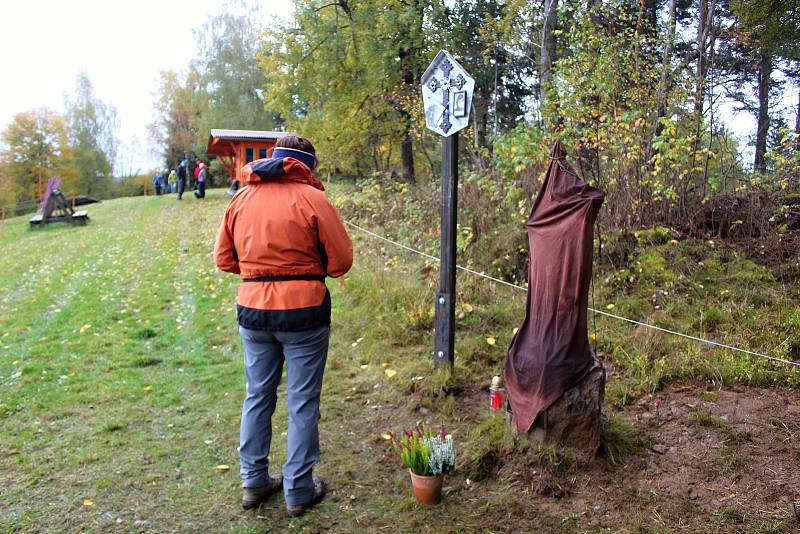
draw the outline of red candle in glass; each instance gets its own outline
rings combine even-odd
[[[490,406],[491,410],[496,411],[503,408],[505,391],[502,385],[502,379],[499,375],[492,378],[492,384],[489,390],[490,402]]]

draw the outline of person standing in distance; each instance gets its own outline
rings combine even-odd
[[[177,172],[175,168],[174,168],[169,171],[167,179],[167,192],[172,193],[176,193],[177,181]]]
[[[311,473],[320,456],[318,426],[320,398],[330,332],[331,298],[324,281],[326,276],[341,277],[352,265],[352,242],[324,190],[324,186],[311,172],[317,165],[314,147],[307,139],[291,135],[278,140],[271,158],[253,161],[242,168],[243,187],[232,198],[219,230],[214,252],[215,264],[223,271],[239,274],[242,279],[238,292],[237,315],[244,347],[244,363],[247,385],[242,414],[239,451],[244,492],[242,506],[246,509],[255,508],[282,487],[288,514],[293,517],[302,514],[324,498],[327,483]],[[288,426],[287,457],[282,476],[269,476],[268,456],[270,451],[273,415],[284,362],[287,368]]]
[[[205,197],[205,191],[206,183],[208,176],[208,170],[206,165],[199,157],[197,160],[197,168],[198,170],[196,178],[197,180],[197,185],[194,194],[196,198],[201,199]]]
[[[178,172],[177,189],[178,195],[177,199],[182,201],[182,196],[184,192],[188,175],[188,160],[184,158],[181,162],[178,168]]]

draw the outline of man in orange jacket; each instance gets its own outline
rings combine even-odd
[[[288,136],[278,140],[271,158],[253,161],[242,168],[243,187],[234,195],[222,221],[214,250],[215,264],[223,271],[239,274],[243,280],[238,292],[237,315],[245,351],[244,360],[247,388],[243,406],[239,449],[244,492],[243,508],[254,508],[283,486],[288,515],[301,515],[324,497],[327,483],[311,473],[319,458],[318,426],[320,397],[330,331],[331,299],[324,281],[326,276],[337,277],[344,275],[352,265],[352,243],[320,181],[311,174],[317,163],[314,146],[304,138]],[[282,477],[269,477],[268,466],[272,429],[271,424],[284,362],[287,368],[287,390],[289,414],[287,458]]]

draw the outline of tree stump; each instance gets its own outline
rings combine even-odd
[[[579,384],[569,389],[552,405],[538,417],[525,437],[534,444],[550,444],[570,447],[587,459],[594,458],[601,444],[601,408],[603,403],[605,382],[605,369],[601,362],[593,352],[593,367]]]

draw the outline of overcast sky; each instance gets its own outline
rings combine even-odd
[[[64,94],[74,92],[76,77],[82,70],[87,73],[94,86],[96,96],[113,104],[118,110],[121,122],[120,136],[121,146],[117,172],[146,171],[161,164],[150,142],[146,126],[153,118],[152,103],[159,72],[166,69],[183,70],[197,53],[193,30],[222,8],[223,0],[145,0],[133,1],[106,0],[17,1],[4,2],[0,19],[0,47],[3,51],[2,70],[4,79],[0,91],[0,131],[4,130],[17,113],[43,107],[63,112]],[[755,122],[751,115],[744,113],[733,115],[728,105],[723,111],[723,119],[743,142],[753,133]],[[290,0],[266,0],[261,2],[262,12],[255,15],[266,25],[273,16],[289,16],[292,8]],[[790,110],[796,105],[797,88],[789,88],[780,106]]]
[[[28,0],[3,2],[0,18],[0,48],[3,52],[2,61],[3,82],[0,88],[0,132],[5,129],[17,113],[43,107],[63,112],[65,92],[73,94],[78,73],[85,71],[93,84],[96,96],[116,106],[120,117],[121,164],[125,171],[146,170],[161,164],[149,140],[146,125],[152,121],[152,105],[159,72],[163,70],[184,70],[197,51],[192,30],[200,27],[209,16],[218,12],[223,4],[222,0],[140,0],[136,1],[98,0],[47,1]],[[274,14],[290,15],[292,7],[288,0],[261,1],[263,12],[257,16],[263,20]]]

